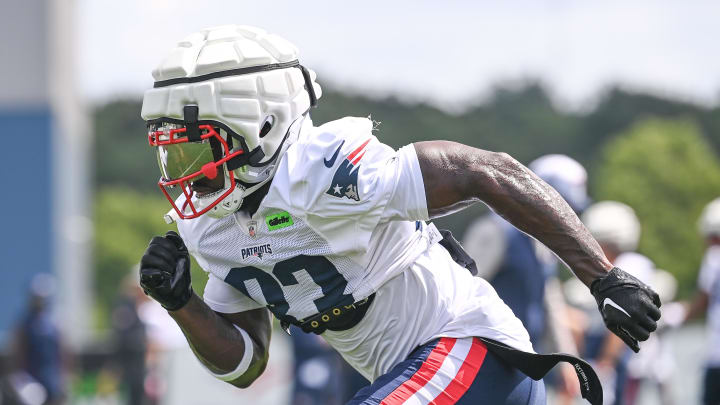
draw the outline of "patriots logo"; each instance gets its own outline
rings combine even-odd
[[[360,198],[357,184],[358,180],[359,163],[365,153],[365,148],[371,140],[368,139],[344,159],[334,174],[332,182],[326,193],[337,198],[347,198],[360,202]],[[336,151],[331,161],[333,163],[340,149],[344,145],[344,141]],[[327,167],[327,159],[326,164]]]
[[[272,248],[270,244],[266,244],[262,245],[259,245],[245,248],[241,248],[242,258],[245,259],[249,257],[256,257],[262,259],[265,254],[271,255],[273,253]]]

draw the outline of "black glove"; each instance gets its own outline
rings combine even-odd
[[[638,341],[644,341],[648,339],[650,333],[656,330],[657,322],[660,318],[660,309],[661,304],[658,294],[645,284],[631,275],[616,267],[605,276],[594,281],[591,285],[591,291],[596,300],[604,321],[608,329],[618,336],[635,352],[639,351]]]
[[[140,267],[140,284],[145,293],[160,303],[167,310],[174,311],[183,307],[192,297],[193,291],[191,286],[190,263],[188,251],[181,237],[175,231],[169,231],[163,236],[157,236],[152,239],[141,260]]]

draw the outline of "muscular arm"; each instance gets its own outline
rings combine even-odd
[[[198,296],[194,294],[189,302],[178,311],[168,311],[181,328],[194,352],[200,361],[213,372],[219,374],[229,373],[237,367],[244,355],[245,347],[243,338],[233,324],[237,325],[248,333],[254,345],[253,356],[250,366],[246,372],[235,380],[228,382],[238,387],[243,388],[247,387],[262,374],[267,364],[269,355],[268,351],[271,333],[271,324],[268,312],[265,308],[232,314],[220,314],[209,308]]]
[[[425,185],[426,198],[430,217],[436,217],[452,213],[478,201],[483,201],[497,213],[524,232],[534,237],[556,253],[573,271],[582,282],[588,286],[596,279],[605,275],[612,267],[599,246],[569,206],[557,192],[529,170],[507,154],[487,151],[448,141],[432,141],[414,143]]]

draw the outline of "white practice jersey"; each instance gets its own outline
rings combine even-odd
[[[698,279],[698,288],[709,296],[709,304],[707,318],[708,339],[707,340],[709,348],[708,358],[707,362],[710,367],[720,367],[720,344],[716,343],[720,341],[720,246],[715,245],[708,248],[703,259]]]
[[[424,186],[415,149],[412,145],[395,150],[379,142],[372,132],[372,122],[364,118],[344,118],[318,127],[304,126],[298,139],[282,157],[268,191],[255,214],[250,218],[242,212],[220,219],[205,216],[195,219],[178,221],[178,229],[190,251],[204,270],[210,273],[203,299],[214,311],[232,313],[266,307],[279,319],[289,321],[302,320],[339,305],[349,305],[377,293],[373,303],[361,323],[343,332],[327,331],[322,336],[366,377],[373,380],[404,359],[416,347],[438,337],[482,336],[497,340],[522,350],[533,351],[528,336],[521,323],[487,283],[456,264],[438,242],[441,237],[435,227],[424,222],[428,217]]]

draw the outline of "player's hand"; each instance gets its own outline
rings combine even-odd
[[[660,314],[659,308],[661,304],[659,297],[649,286],[619,268],[615,267],[605,276],[594,281],[591,285],[591,291],[596,300],[604,321],[609,330],[619,337],[635,352],[639,351],[638,341],[644,341],[648,339],[650,333],[656,330]]]
[[[170,311],[174,311],[183,307],[190,299],[193,293],[190,274],[190,263],[188,251],[181,237],[175,231],[169,231],[163,236],[157,236],[152,239],[141,260],[140,267],[140,284],[145,293],[157,301],[165,308]]]

